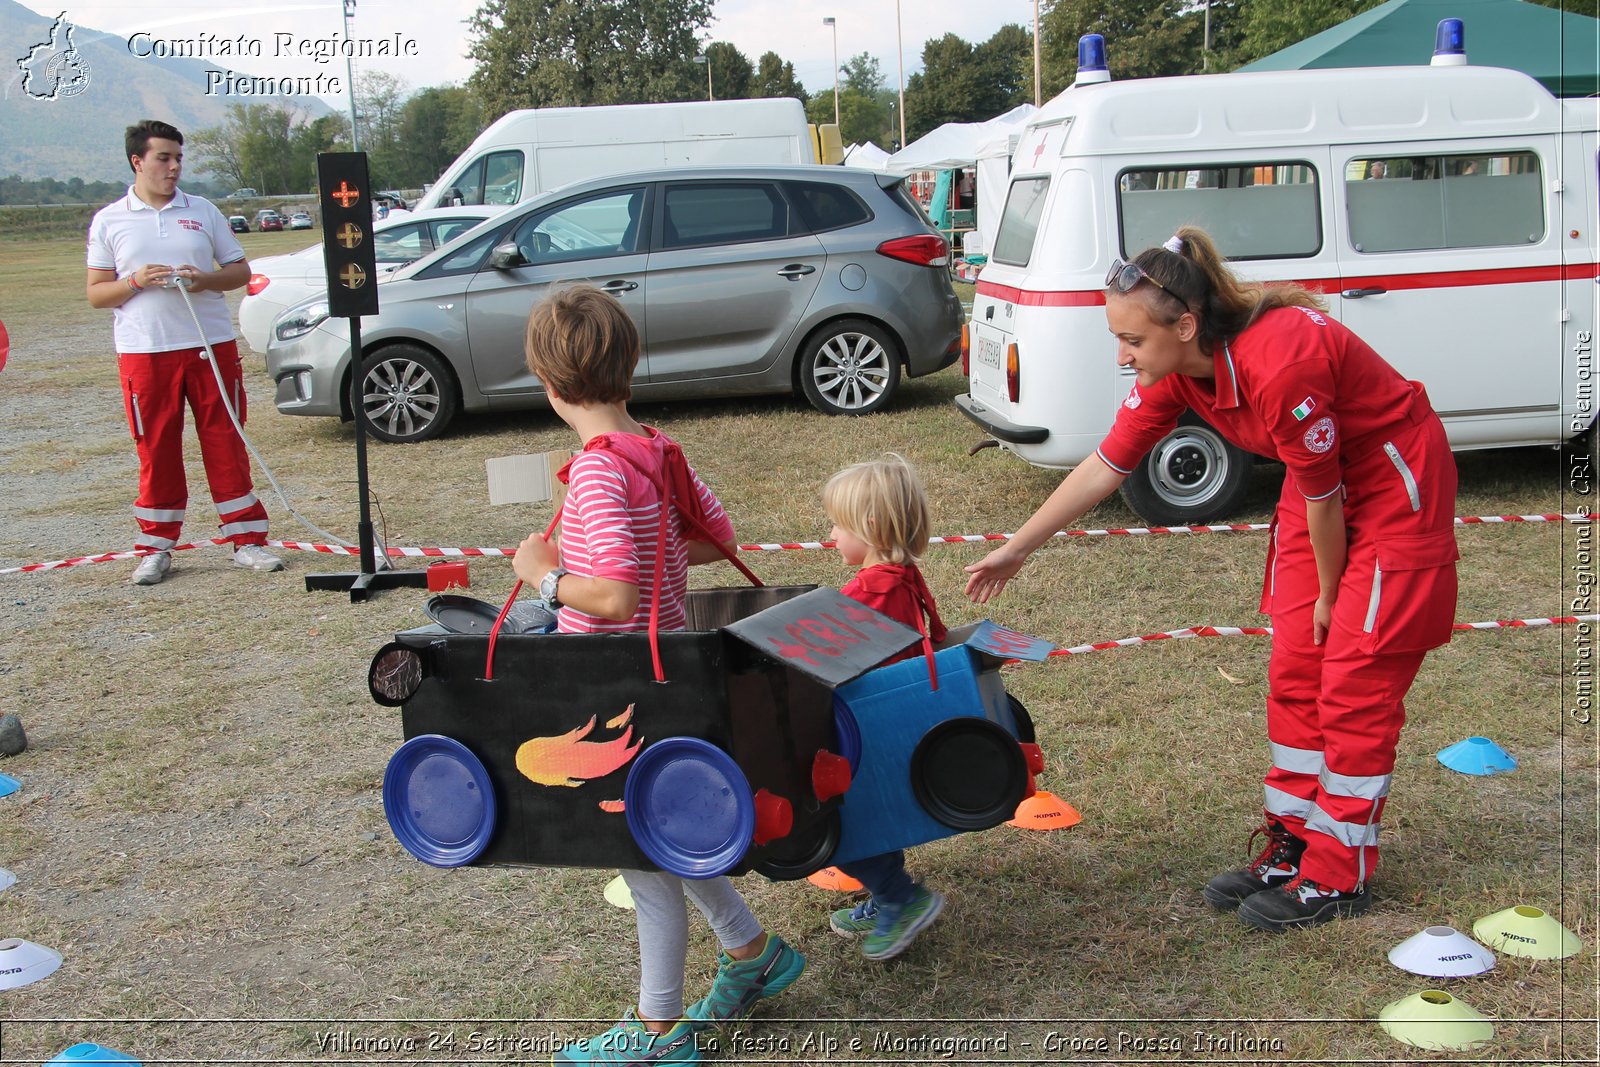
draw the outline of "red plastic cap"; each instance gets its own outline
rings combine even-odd
[[[754,793],[755,825],[751,840],[758,846],[788,836],[793,828],[793,810],[790,801],[763,788]]]
[[[820,748],[814,759],[812,773],[812,782],[815,794],[819,802],[826,802],[834,797],[842,795],[849,789],[852,780],[849,761],[844,757]]]
[[[1030,775],[1037,775],[1043,773],[1045,765],[1041,747],[1035,743],[1018,743],[1024,757],[1027,769]]]
[[[257,295],[261,292],[269,285],[271,281],[270,277],[263,274],[255,273],[250,276],[246,288],[247,294],[252,296]]]

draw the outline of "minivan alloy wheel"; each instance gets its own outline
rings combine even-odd
[[[362,404],[374,436],[389,442],[416,442],[438,436],[453,418],[456,406],[453,384],[448,371],[436,355],[414,346],[400,345],[384,349],[366,360],[362,391]]]
[[[810,342],[802,359],[800,374],[805,395],[817,410],[834,415],[859,415],[874,412],[888,404],[898,385],[900,373],[897,347],[882,328],[863,320],[841,320],[822,331]]]

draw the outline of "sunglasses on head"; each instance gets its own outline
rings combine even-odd
[[[1146,281],[1188,306],[1186,301],[1153,277],[1138,264],[1117,258],[1111,266],[1105,280],[1105,286],[1121,294],[1126,294],[1133,290],[1141,281]]]

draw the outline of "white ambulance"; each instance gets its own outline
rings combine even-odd
[[[1433,66],[1265,72],[1112,82],[1100,60],[1081,49],[1079,79],[1029,120],[1012,157],[1009,192],[990,259],[980,275],[964,353],[971,387],[955,404],[999,445],[1037,466],[1072,467],[1092,454],[1132,384],[1132,372],[1118,368],[1104,316],[1104,281],[1111,262],[1163,242],[1184,222],[1206,228],[1242,275],[1264,281],[1296,280],[1324,292],[1332,311],[1407,377],[1423,381],[1456,449],[1556,444],[1584,432],[1594,419],[1600,100],[1559,99],[1522,72],[1466,65],[1459,54]],[[1162,440],[1124,485],[1124,497],[1147,521],[1170,525],[1224,518],[1244,497],[1253,460],[1196,419]]]

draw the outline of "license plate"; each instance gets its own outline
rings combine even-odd
[[[1002,357],[1002,346],[1000,342],[980,335],[977,339],[976,356],[979,362],[987,366],[998,369],[1001,365]]]

